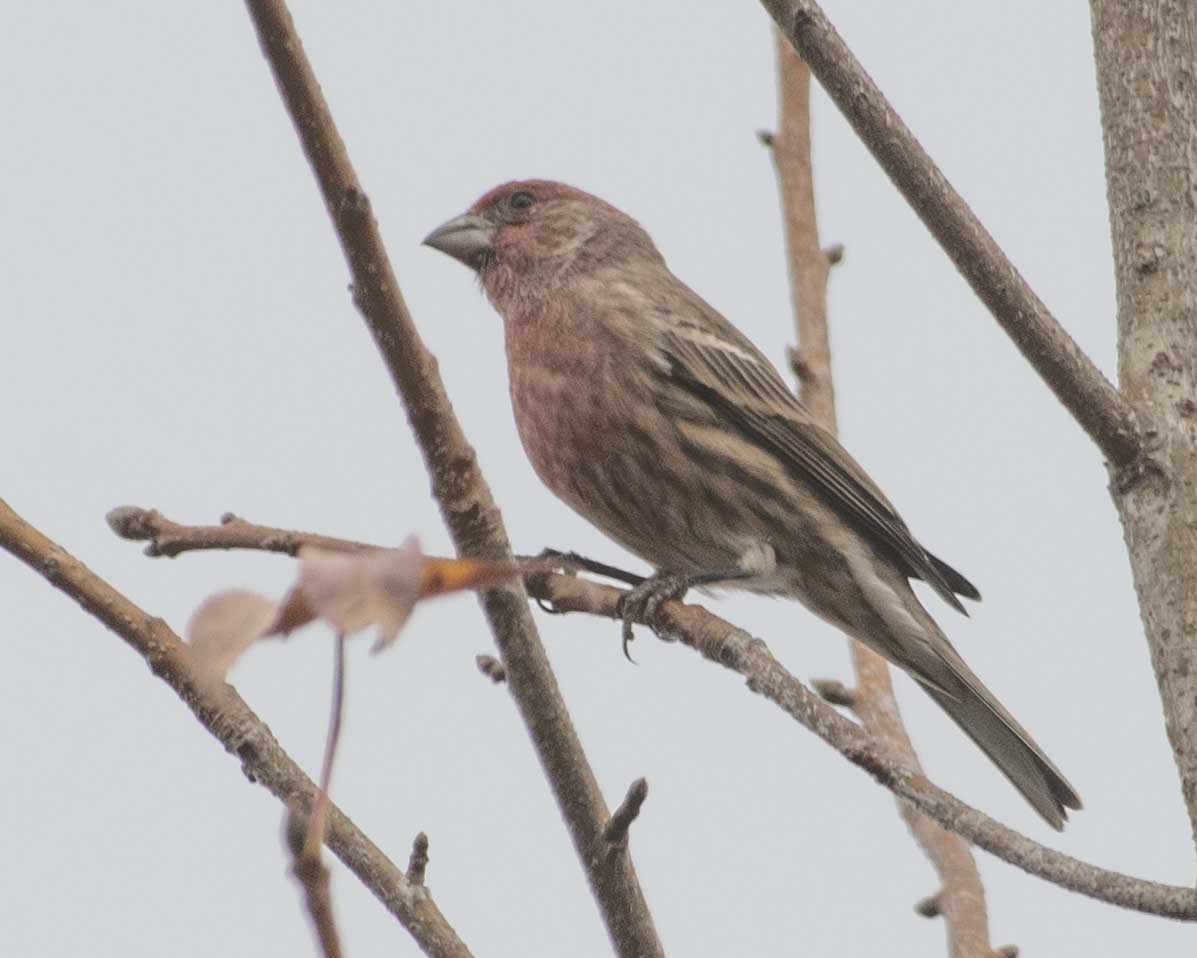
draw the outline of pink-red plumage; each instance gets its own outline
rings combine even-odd
[[[793,597],[910,673],[991,758],[1049,823],[1060,828],[1067,808],[1081,807],[1076,793],[1037,745],[972,673],[914,595],[907,579],[922,578],[961,612],[958,596],[980,598],[972,583],[923,548],[873,481],[833,437],[814,422],[774,368],[747,338],[671,273],[648,235],[634,220],[590,194],[547,180],[511,182],[491,191],[425,241],[475,268],[484,291],[504,320],[513,407],[522,443],[540,478],[567,504],[660,571],[692,575],[738,571],[744,577],[727,585]]]

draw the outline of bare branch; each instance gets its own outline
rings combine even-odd
[[[233,550],[265,551],[294,556],[303,545],[315,545],[330,551],[350,552],[381,548],[377,545],[300,531],[259,525],[240,519],[218,525],[202,526],[183,525],[166,518],[158,510],[124,505],[109,513],[109,525],[124,539],[147,542],[145,553],[151,556],[175,556],[194,551]],[[114,524],[111,520],[112,514],[118,511],[131,520]]]
[[[791,675],[770,653],[766,644],[701,607],[670,600],[662,602],[655,613],[658,626],[680,644],[743,676],[752,692],[763,695],[899,797],[910,802],[941,826],[1025,872],[1080,894],[1127,909],[1189,921],[1197,921],[1197,889],[1168,885],[1131,877],[1072,858],[1025,837],[959,800],[886,751],[885,746]],[[620,621],[619,600],[624,593],[618,588],[568,575],[537,573],[524,579],[529,597],[549,602],[561,613],[584,613]],[[256,529],[263,543],[275,541],[279,535],[295,535],[302,544],[308,534],[270,527],[246,525],[230,536],[238,548],[250,548],[248,530]],[[202,540],[217,539],[222,526],[198,527],[189,535]],[[329,548],[356,549],[362,544],[315,535]]]
[[[781,33],[776,34],[780,93],[779,131],[773,140],[773,155],[778,174],[784,218],[793,303],[799,346],[790,356],[799,381],[801,397],[817,421],[834,435],[837,431],[826,292],[831,259],[820,247],[816,217],[810,142],[810,71]],[[936,913],[944,916],[949,955],[955,958],[992,954],[984,888],[971,850],[961,838],[943,829],[908,803],[898,800],[900,814],[938,874],[941,883]],[[887,750],[921,775],[922,769],[903,722],[886,661],[862,644],[848,637],[857,683],[851,693],[825,685],[820,691],[824,698],[838,693],[841,705],[848,702],[870,733],[882,742]]]
[[[779,78],[779,127],[771,142],[773,159],[777,171],[785,231],[788,268],[798,347],[790,352],[790,362],[799,382],[801,399],[819,423],[834,433],[836,429],[835,400],[830,358],[830,341],[826,310],[827,280],[831,263],[819,246],[812,173],[809,106],[810,70],[780,33],[776,34]]]
[[[262,541],[259,527],[251,526],[231,513],[222,515],[220,525],[215,527],[182,526],[168,520],[155,510],[129,506],[111,509],[105,518],[109,526],[119,537],[134,541],[146,541],[146,555],[175,557],[183,552],[245,548],[284,553],[291,556],[296,556],[301,545],[310,545],[332,550],[343,549],[347,541],[308,535],[298,539],[295,534],[280,529],[273,539]],[[352,543],[357,550],[372,548],[364,543]]]
[[[452,409],[433,359],[420,338],[405,303],[365,193],[360,184],[283,0],[246,0],[259,40],[317,181],[352,275],[354,297],[401,395],[432,480],[433,492],[460,555],[506,560],[512,553],[500,514]],[[647,958],[664,954],[629,855],[599,856],[608,810],[570,718],[534,624],[521,584],[488,589],[480,598],[509,677],[508,685],[560,808],[611,939],[620,955]]]
[[[424,886],[427,867],[429,863],[429,837],[423,832],[419,832],[414,840],[406,875],[408,882],[416,886]]]
[[[1122,521],[1143,622],[1194,840],[1197,844],[1197,707],[1192,670],[1197,658],[1197,421],[1197,236],[1193,211],[1197,196],[1197,6],[1190,0],[1161,0],[1148,4],[1090,0],[1103,134],[1118,308],[1120,383],[1125,396],[1153,429],[1150,469],[1114,471],[1110,488]]]
[[[657,624],[680,644],[743,676],[751,690],[764,696],[883,785],[943,827],[1010,864],[1061,887],[1127,909],[1189,921],[1197,921],[1197,889],[1142,880],[1080,861],[1025,837],[934,785],[921,773],[893,755],[883,743],[837,711],[790,674],[771,654],[764,642],[699,607],[668,600],[657,607]],[[617,605],[622,590],[571,576],[538,573],[526,579],[530,595],[551,602],[561,613],[582,612],[619,620]]]
[[[208,683],[197,671],[191,651],[160,618],[152,617],[15,514],[7,504],[0,500],[0,548],[10,552],[127,642],[181,698],[205,728],[239,759],[247,777],[275,795],[285,806],[308,812],[316,798],[317,787],[274,739],[269,730],[230,685]],[[330,804],[326,840],[329,847],[403,925],[426,954],[440,958],[467,958],[471,954],[425,891],[409,884],[400,870],[334,805]]]
[[[938,875],[941,887],[934,897],[938,914],[944,918],[950,955],[954,958],[992,954],[985,892],[974,856],[966,842],[916,809],[911,803],[899,800],[899,812]],[[902,757],[919,776],[924,774],[905,727],[895,698],[890,669],[884,660],[859,643],[852,643],[852,658],[857,677],[857,686],[852,707],[865,726],[894,754]]]
[[[648,793],[648,785],[646,779],[642,777],[634,781],[630,786],[623,801],[613,813],[604,830],[604,839],[612,846],[626,846],[630,827],[638,816]]]
[[[1046,308],[956,191],[932,161],[839,36],[815,0],[761,0],[764,7],[857,132],[859,136],[1014,343],[1112,464],[1121,468],[1135,462],[1143,453],[1142,440],[1133,410]]]

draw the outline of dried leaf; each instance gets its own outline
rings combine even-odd
[[[262,595],[243,589],[230,589],[211,596],[202,603],[192,616],[187,628],[188,639],[197,661],[198,668],[203,678],[215,682],[222,681],[231,667],[253,642],[267,633],[278,618],[279,606]]]
[[[376,628],[378,636],[372,650],[376,652],[393,644],[421,595],[425,558],[420,551],[418,541],[412,536],[398,549],[374,550],[358,553],[335,552],[307,546],[300,550],[300,572],[298,588],[315,614],[327,621],[338,631],[348,635],[372,626]]]
[[[347,552],[305,546],[299,551],[300,568],[298,581],[279,604],[244,589],[232,589],[210,596],[195,612],[188,627],[189,640],[205,675],[219,681],[252,643],[261,638],[286,635],[320,617],[345,636],[372,627],[378,631],[372,651],[377,652],[394,643],[419,599],[467,589],[481,589],[540,569],[543,564],[479,559],[448,559],[423,556],[417,539],[409,537],[400,548]]]

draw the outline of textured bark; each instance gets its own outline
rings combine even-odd
[[[1134,473],[1113,473],[1111,489],[1122,520],[1142,616],[1195,842],[1197,838],[1197,5],[1190,0],[1093,0],[1091,8],[1100,98],[1117,291],[1120,386],[1146,428],[1150,461]]]

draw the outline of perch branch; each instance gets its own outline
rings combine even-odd
[[[698,606],[668,600],[659,606],[653,623],[678,643],[743,676],[752,692],[764,696],[899,797],[910,802],[944,828],[1028,873],[1064,888],[1119,907],[1186,921],[1197,921],[1197,889],[1139,879],[1072,858],[1020,834],[961,801],[894,756],[861,726],[845,717],[789,673],[770,653],[765,643]],[[560,613],[584,613],[620,621],[620,589],[570,575],[538,573],[525,578],[528,596],[550,603]],[[147,519],[138,529],[149,534],[159,523],[172,534],[205,544],[201,548],[248,548],[285,553],[277,544],[287,536],[305,544],[309,534],[240,522],[241,527],[228,534],[227,545],[220,542],[225,525],[190,528],[170,522],[151,510],[139,510]],[[312,535],[327,548],[360,549],[362,543]]]
[[[923,774],[889,751],[887,744],[835,710],[784,668],[770,653],[765,643],[698,606],[668,600],[658,607],[655,623],[666,635],[745,678],[750,690],[764,696],[899,797],[943,827],[1010,864],[1061,887],[1119,907],[1189,921],[1197,921],[1197,889],[1168,885],[1131,877],[1081,861],[1044,846],[998,822],[930,782]],[[572,576],[536,573],[527,580],[530,595],[551,603],[558,612],[581,612],[619,620],[617,605],[622,590]]]

